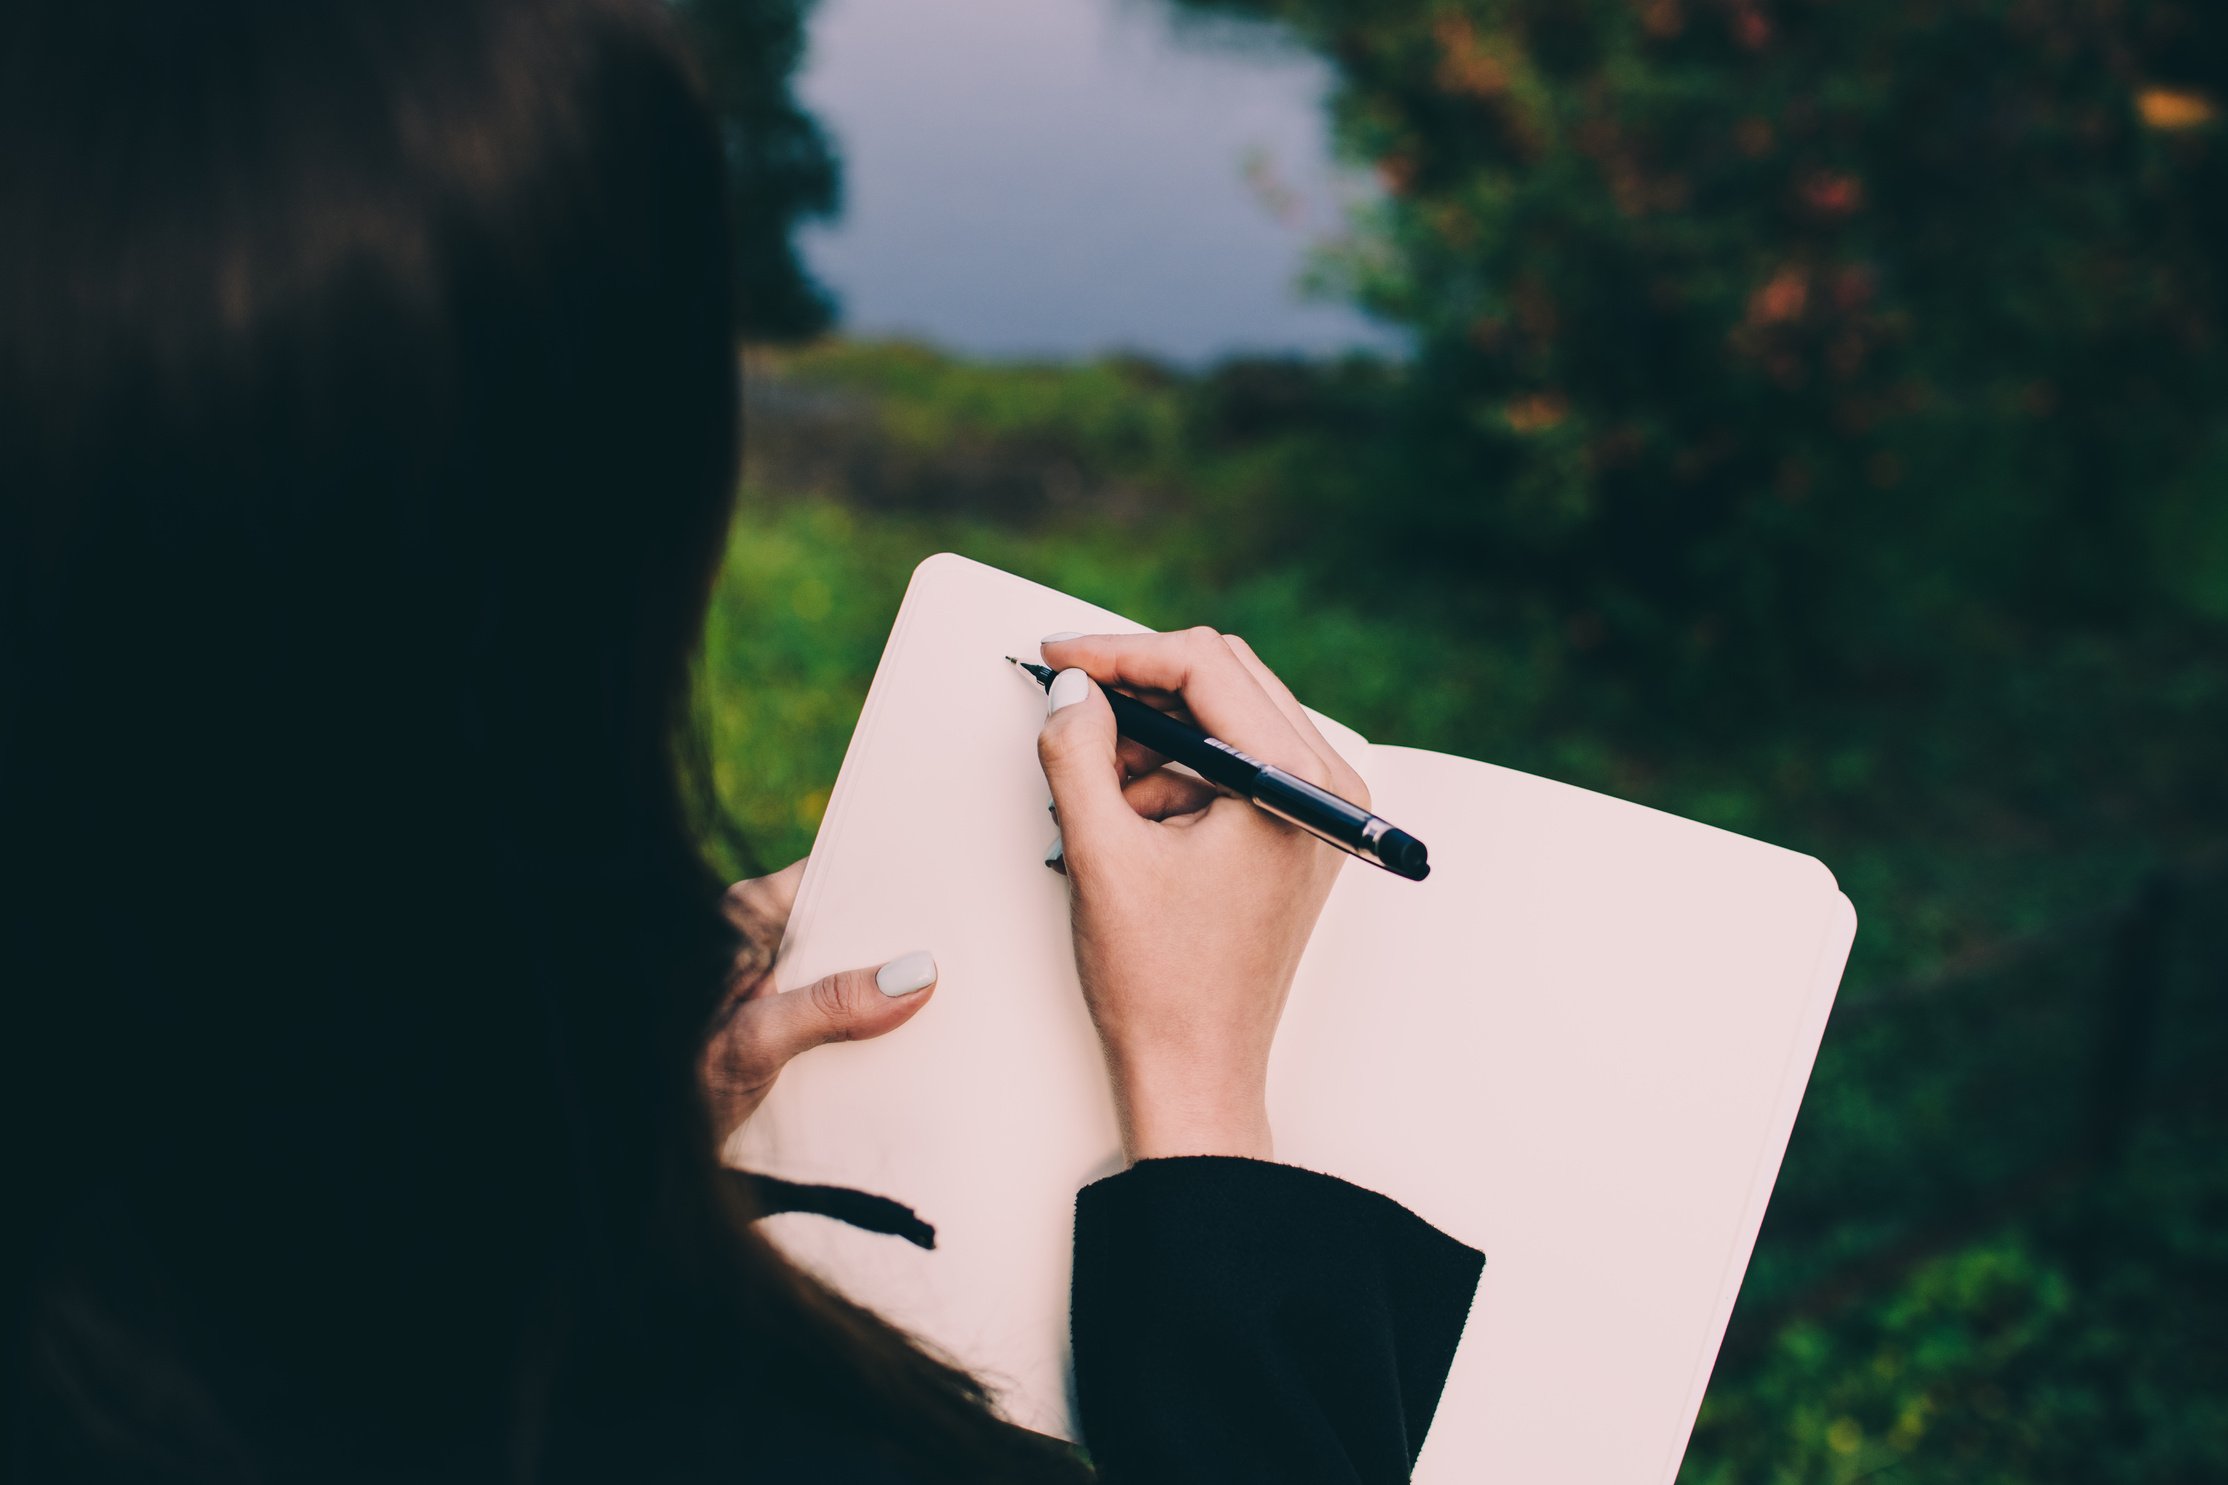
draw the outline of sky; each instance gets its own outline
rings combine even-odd
[[[1158,0],[820,0],[798,93],[835,139],[845,171],[845,214],[831,227],[808,228],[801,242],[808,262],[842,300],[844,330],[858,336],[907,335],[976,355],[1069,357],[1129,349],[1192,365],[1237,351],[1324,352],[1393,340],[1341,303],[1303,300],[1297,285],[1312,245],[1335,231],[1361,182],[1332,169],[1323,102],[1332,74],[1319,59],[1257,27],[1205,38],[1182,29]]]

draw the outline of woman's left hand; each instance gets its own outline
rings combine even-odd
[[[799,1053],[823,1043],[878,1037],[909,1020],[932,996],[937,968],[926,949],[903,955],[882,966],[838,972],[807,986],[777,994],[773,989],[772,966],[806,863],[800,860],[771,875],[735,883],[725,895],[725,910],[744,938],[723,1004],[714,1021],[698,1070],[717,1136],[724,1141],[761,1104],[784,1066]]]

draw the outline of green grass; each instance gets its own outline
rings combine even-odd
[[[2221,711],[2218,687],[2198,674],[2184,703],[2152,700],[2157,730],[2122,738],[2128,693],[2149,683],[2121,657],[2048,656],[2005,674],[2005,685],[1929,700],[1906,716],[1867,705],[1827,705],[1769,731],[1731,738],[1675,715],[1654,716],[1577,662],[1552,631],[1534,623],[1488,633],[1420,604],[1410,611],[1361,609],[1323,588],[1300,568],[1270,565],[1233,576],[1177,540],[1158,543],[1131,527],[1072,523],[1030,531],[958,517],[858,512],[829,501],[784,502],[745,498],[710,623],[705,672],[721,795],[768,862],[807,850],[910,569],[932,551],[956,550],[1164,628],[1205,622],[1246,636],[1307,703],[1378,740],[1475,756],[1628,798],[1817,855],[1834,869],[1864,918],[1851,984],[1897,980],[2114,901],[2172,844],[2171,802],[2210,767],[2182,715]]]

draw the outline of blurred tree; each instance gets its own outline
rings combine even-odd
[[[1960,643],[2005,646],[2032,622],[2116,623],[2167,602],[2228,613],[2228,472],[2227,348],[2228,8],[2208,0],[1191,0],[1185,4],[1281,18],[1339,65],[1338,135],[1384,185],[1326,266],[1366,308],[1416,331],[1420,355],[1401,400],[1402,492],[1348,512],[1355,536],[1390,535],[1400,557],[1499,585],[1544,585],[1570,619],[1571,639],[1725,674],[1896,671]]]
[[[812,0],[672,0],[697,56],[725,133],[737,243],[737,274],[744,334],[754,340],[786,341],[808,338],[826,329],[835,317],[833,299],[802,264],[794,244],[795,229],[805,221],[833,216],[840,206],[840,169],[825,133],[794,97],[793,80],[804,53],[806,20]]]

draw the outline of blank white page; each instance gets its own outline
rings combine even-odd
[[[1271,1109],[1281,1157],[1385,1192],[1488,1255],[1485,1276],[1417,1478],[1667,1482],[1675,1472],[1847,949],[1846,905],[1816,861],[1639,807],[1475,762],[1366,743],[1349,729],[1318,719],[1371,784],[1377,809],[1430,845],[1434,873],[1419,885],[1349,860],[1304,960],[1272,1066]],[[1074,1191],[1120,1166],[1110,1092],[1073,971],[1064,880],[1040,864],[1054,830],[1033,748],[1043,696],[999,657],[1030,655],[1043,632],[1135,630],[1117,615],[947,554],[917,570],[839,776],[776,970],[780,988],[926,946],[942,970],[935,1002],[891,1037],[807,1053],[729,1148],[735,1163],[792,1179],[855,1186],[901,1200],[938,1228],[934,1252],[804,1213],[766,1220],[784,1250],[997,1385],[1016,1422],[1073,1436],[1066,1325]]]
[[[933,951],[941,974],[932,1004],[887,1038],[810,1051],[791,1065],[727,1153],[734,1164],[789,1178],[869,1189],[910,1205],[938,1230],[934,1253],[814,1215],[786,1214],[767,1219],[768,1234],[856,1298],[938,1344],[981,1377],[1006,1384],[1009,1415],[1044,1432],[1069,1432],[1066,1326],[1074,1193],[1120,1165],[1107,1076],[1074,972],[1065,880],[1042,864],[1056,830],[1034,744],[1046,710],[1043,689],[1002,657],[1036,660],[1038,639],[1051,631],[1134,632],[1141,626],[1064,594],[947,553],[916,569],[834,788],[776,966],[776,988],[795,988],[837,969],[876,964],[917,947]],[[1352,730],[1318,717],[1336,747],[1358,756],[1367,746]]]
[[[1374,808],[1429,844],[1433,871],[1421,885],[1355,865],[1343,872],[1296,982],[1272,1068],[1271,1112],[1281,1157],[1386,1193],[1488,1256],[1478,1296],[1418,1469],[1418,1481],[1668,1482],[1674,1475],[1776,1172],[1855,922],[1824,868],[1812,859],[1668,815],[1483,763],[1379,744],[1367,754]]]

